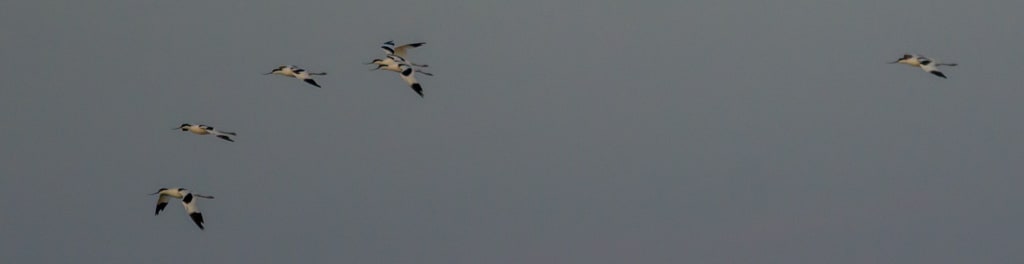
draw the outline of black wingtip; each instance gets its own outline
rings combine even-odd
[[[215,136],[217,137],[230,142],[234,142],[230,137],[223,135],[219,135]]]
[[[190,217],[197,225],[201,230],[204,230],[204,226],[203,225],[204,221],[201,213],[197,212],[189,215]]]
[[[159,215],[159,213],[163,210],[164,210],[167,205],[167,203],[158,203],[155,211],[155,215]]]
[[[930,73],[937,76],[945,79],[947,78],[942,72],[936,71],[930,71]]]
[[[415,92],[421,96],[421,98],[425,96],[424,95],[422,91],[423,90],[420,84],[419,83],[415,83],[411,85],[411,87]]]
[[[318,84],[312,79],[304,79],[305,82],[314,86],[318,88],[323,88]]]

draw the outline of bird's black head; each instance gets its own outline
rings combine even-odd
[[[383,62],[383,60],[379,59],[373,59],[373,60],[364,64],[365,65],[376,64],[380,65],[377,63]]]
[[[903,56],[894,61],[890,62],[890,64],[894,63],[898,63],[905,60],[912,58],[913,58],[913,55],[909,54],[904,54]]]
[[[287,67],[288,66],[278,66],[277,68],[271,69],[273,70],[269,72],[264,74],[265,75],[267,75],[282,71],[283,69]]]
[[[160,193],[166,190],[169,190],[166,188],[161,188],[156,192],[149,195],[155,195]]]

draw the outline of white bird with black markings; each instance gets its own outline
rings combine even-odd
[[[913,67],[917,67],[927,72],[942,78],[947,78],[943,73],[938,70],[938,66],[957,66],[957,63],[941,63],[936,60],[925,57],[921,55],[915,54],[906,54],[897,60],[889,63],[894,65],[895,63],[908,65]]]
[[[321,87],[316,81],[312,79],[311,75],[326,75],[326,72],[309,72],[299,67],[292,65],[283,65],[274,69],[270,72],[263,74],[268,75],[273,74],[296,78],[316,87],[321,88]]]
[[[401,72],[397,62],[389,57],[392,55],[396,55],[402,58],[406,63],[415,68],[424,68],[429,66],[412,63],[408,58],[407,53],[408,49],[419,47],[425,44],[425,42],[412,43],[399,46],[396,47],[393,41],[387,41],[380,47],[384,52],[386,57],[383,59],[375,59],[367,64],[375,64],[379,66],[373,70],[382,69],[397,72]],[[414,69],[414,70],[429,76],[433,75],[418,69]]]
[[[399,63],[393,59],[389,57],[385,57],[385,59],[375,59],[365,64],[374,64],[378,66],[370,71],[377,70],[382,70],[380,69],[401,73],[402,69],[399,67]],[[433,74],[424,71],[420,69],[416,66],[414,66],[414,71],[428,76],[433,76]]]
[[[181,200],[187,214],[198,227],[202,230],[204,230],[204,219],[197,205],[198,198],[210,199],[214,199],[214,197],[205,195],[195,194],[183,188],[160,188],[158,191],[149,195],[159,195],[155,211],[155,215],[159,215],[160,212],[163,211],[169,202],[169,198],[173,197]]]
[[[217,130],[210,126],[199,124],[194,124],[184,123],[176,129],[180,129],[182,131],[186,131],[198,135],[207,135],[211,134],[217,137],[230,142],[234,142],[234,140],[229,137],[238,135],[234,132],[221,131]]]

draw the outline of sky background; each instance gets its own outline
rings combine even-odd
[[[883,1],[879,0],[699,1],[329,1],[90,1],[0,1],[0,123],[0,263],[444,263],[1024,263],[1024,195],[1021,86],[1024,1]],[[410,52],[410,60],[429,64],[434,77],[419,76],[427,96],[419,98],[394,72],[370,72],[363,63],[382,55],[378,44],[388,40],[428,43]],[[161,216],[153,216],[155,197],[145,195],[163,187],[183,187],[218,198],[200,201],[208,229],[198,230],[175,202]],[[961,65],[946,69],[947,80],[907,66],[886,64],[910,51]],[[259,75],[286,63],[329,73],[317,78],[322,90],[286,77]],[[186,121],[237,132],[236,143],[171,130]]]

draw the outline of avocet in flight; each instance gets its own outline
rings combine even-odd
[[[233,132],[220,131],[206,125],[198,124],[193,125],[193,124],[184,123],[179,127],[174,129],[180,129],[181,131],[185,131],[190,132],[194,134],[201,135],[205,135],[212,134],[219,138],[223,139],[227,141],[233,142],[235,141],[228,136],[236,136],[237,134]]]
[[[321,88],[321,86],[314,81],[311,76],[314,75],[326,75],[326,72],[309,72],[304,69],[298,67],[293,65],[283,65],[274,69],[270,72],[263,74],[268,75],[273,74],[285,76],[292,77],[299,79],[307,83],[316,87]]]
[[[204,229],[204,219],[197,205],[198,198],[213,199],[213,196],[194,194],[183,188],[160,188],[159,190],[151,195],[159,195],[155,211],[155,215],[159,215],[159,213],[165,209],[169,201],[169,197],[180,199],[186,211],[186,213],[198,227],[202,230]]]
[[[938,70],[938,66],[956,66],[956,63],[941,63],[935,60],[916,54],[906,54],[897,60],[889,63],[891,64],[898,63],[920,68],[925,71],[935,75],[943,78],[947,78],[943,73]]]
[[[389,57],[384,58],[386,59],[375,59],[365,64],[374,64],[378,66],[370,71],[377,70],[382,70],[380,69],[401,73],[402,71],[397,62]],[[414,67],[414,71],[428,76],[434,76],[431,73],[423,71],[414,65],[410,65]]]
[[[399,46],[396,47],[393,41],[389,41],[384,43],[381,47],[386,56],[384,59],[375,59],[367,64],[375,64],[379,66],[373,70],[383,69],[388,71],[401,72],[397,62],[389,56],[395,55],[400,57],[409,65],[414,67],[414,71],[430,76],[432,76],[432,74],[423,71],[417,68],[429,67],[427,65],[423,65],[412,63],[407,56],[407,52],[409,49],[419,47],[425,44],[425,42],[412,43]]]

